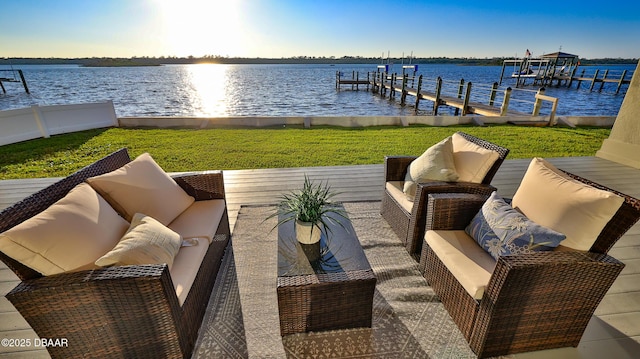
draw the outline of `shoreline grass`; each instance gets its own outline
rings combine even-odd
[[[318,127],[307,129],[293,127],[260,129],[150,129],[110,128],[84,131],[0,146],[0,179],[11,179],[65,176],[122,147],[127,147],[132,157],[148,151],[162,168],[169,172],[217,169],[221,170],[371,164],[382,164],[385,155],[420,155],[430,146],[457,131],[462,131],[511,149],[508,159],[542,157],[593,156],[610,133],[610,129],[590,127],[571,128],[549,127],[520,127],[508,125],[498,125],[483,127],[467,126],[436,127],[415,125],[408,127],[391,127],[387,126],[358,128]]]

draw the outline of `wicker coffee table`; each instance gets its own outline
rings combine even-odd
[[[278,227],[278,267],[277,290],[281,335],[312,331],[365,327],[371,327],[373,298],[376,279],[353,228],[349,222],[343,219],[344,228],[337,224],[331,225],[331,232],[327,235],[323,234],[320,243],[315,247],[301,244],[296,240],[293,221],[282,224]]]

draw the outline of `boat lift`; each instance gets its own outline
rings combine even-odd
[[[0,87],[2,91],[6,94],[6,90],[4,86],[3,82],[21,82],[27,94],[30,94],[30,92],[22,70],[18,69],[14,69],[11,64],[11,69],[0,69]]]
[[[499,84],[502,84],[506,65],[511,63],[514,69],[510,77],[516,79],[516,87],[525,86],[527,79],[533,79],[533,85],[549,86],[553,84],[553,81],[557,81],[559,85],[562,81],[569,82],[575,73],[579,65],[579,56],[562,52],[554,52],[556,53],[546,54],[537,58],[526,57],[521,59],[512,59],[503,61],[502,69]]]

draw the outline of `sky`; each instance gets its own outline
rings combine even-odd
[[[0,57],[59,57],[63,58],[108,57],[212,56],[277,58],[302,56],[325,57],[336,56],[387,57],[451,57],[482,58],[524,56],[527,49],[535,56],[560,51],[578,55],[583,58],[640,58],[640,1],[619,0],[601,1],[518,1],[466,0],[455,1],[359,0],[3,0],[0,9]]]

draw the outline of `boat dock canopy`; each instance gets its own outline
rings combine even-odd
[[[580,57],[577,55],[570,54],[568,53],[560,52],[556,52],[554,53],[546,54],[541,56],[541,58],[546,59],[553,59],[557,60],[562,59],[577,59]]]

